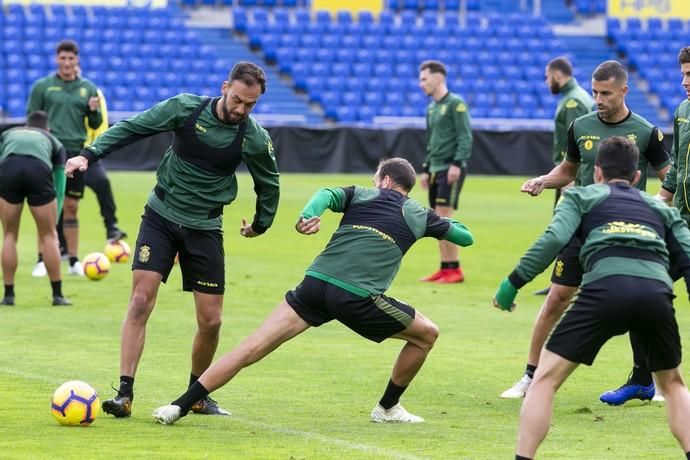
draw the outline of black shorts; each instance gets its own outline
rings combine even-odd
[[[316,327],[335,319],[365,338],[376,342],[380,342],[406,329],[412,322],[415,316],[415,309],[409,305],[387,296],[381,295],[366,297],[360,297],[339,287],[311,276],[305,276],[304,280],[294,289],[286,293],[286,301],[302,319],[310,325]]]
[[[183,290],[222,295],[225,285],[223,235],[221,230],[199,230],[183,227],[164,218],[147,206],[145,210],[139,230],[133,259],[132,270],[140,270],[153,271],[161,274],[165,283],[174,264],[175,257],[179,252],[179,262],[183,279]]]
[[[66,199],[68,197],[76,199],[81,199],[84,195],[84,190],[85,184],[84,173],[78,171],[73,172],[73,177],[67,177],[66,182],[65,195]],[[80,155],[80,152],[67,152],[67,159]],[[100,163],[98,162],[89,165],[89,169],[90,168],[94,167]]]
[[[53,173],[50,167],[43,161],[33,156],[11,154],[0,163],[0,197],[13,204],[21,204],[26,199],[30,206],[41,206],[49,203],[56,198],[53,179]]]
[[[554,330],[546,346],[548,350],[570,361],[591,365],[600,349],[611,337],[629,332],[634,335],[647,356],[648,363],[636,363],[640,365],[647,364],[647,368],[652,371],[666,370],[676,368],[681,363],[681,344],[673,304],[674,295],[670,287],[661,281],[628,276],[610,276],[590,283],[582,287],[578,298]]]
[[[429,198],[430,206],[433,210],[437,206],[451,206],[454,210],[458,208],[459,195],[463,187],[466,175],[466,168],[463,167],[459,178],[454,184],[450,185],[447,182],[447,170],[437,172],[430,175],[429,188]]]
[[[582,283],[583,271],[579,258],[582,243],[579,238],[573,237],[566,247],[562,249],[555,262],[551,279],[552,283],[572,287],[578,287]]]

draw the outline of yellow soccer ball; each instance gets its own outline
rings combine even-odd
[[[59,424],[67,426],[89,426],[96,418],[100,411],[100,400],[95,389],[86,383],[81,381],[68,381],[57,388],[53,396],[51,404],[51,411],[54,417]]]
[[[113,242],[107,244],[104,250],[105,255],[107,256],[110,262],[120,263],[124,263],[128,262],[130,257],[131,251],[129,245],[125,241],[121,240]]]
[[[106,254],[96,252],[95,253],[91,253],[85,256],[82,262],[84,273],[86,277],[92,280],[99,280],[105,277],[109,273],[110,267],[110,262]]]

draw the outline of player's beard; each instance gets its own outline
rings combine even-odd
[[[221,106],[222,121],[225,123],[234,125],[239,124],[247,118],[248,114],[243,116],[232,112],[232,111],[228,110],[226,103],[226,97],[224,94],[219,102]]]
[[[557,94],[560,92],[561,88],[560,84],[556,81],[552,81],[551,83],[550,81],[549,87],[552,94]]]

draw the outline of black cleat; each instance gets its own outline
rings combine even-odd
[[[0,303],[0,305],[10,306],[14,306],[15,304],[15,297],[13,296],[5,296]]]
[[[207,395],[202,399],[192,405],[191,410],[193,413],[207,415],[217,415],[228,416],[232,414],[223,408],[219,407],[218,403]]]
[[[127,233],[123,231],[116,226],[115,226],[107,230],[107,240],[110,244],[111,243],[127,238]]]
[[[106,413],[110,414],[118,418],[130,417],[131,413],[132,397],[127,396],[123,396],[118,393],[118,394],[115,398],[103,401],[102,406],[102,410]]]
[[[62,296],[54,296],[53,299],[52,305],[55,306],[69,306],[73,305],[71,301]]]

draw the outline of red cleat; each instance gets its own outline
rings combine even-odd
[[[440,279],[443,275],[444,270],[443,269],[439,269],[438,271],[426,277],[420,279],[420,281],[427,282],[434,282]]]
[[[446,269],[442,270],[441,277],[434,281],[437,283],[444,284],[460,283],[464,281],[464,274],[461,268],[456,269]]]

